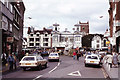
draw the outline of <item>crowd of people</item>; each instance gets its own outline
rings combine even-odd
[[[107,64],[111,67],[110,68],[114,67],[117,68],[118,66],[119,64],[120,66],[120,53],[118,53],[114,52],[110,53],[108,51],[106,56],[104,56],[103,60],[105,63],[109,63]]]
[[[120,66],[120,53],[113,52],[111,53],[107,51],[106,53],[105,51],[105,55],[99,59],[103,62],[108,63],[108,66],[109,64],[111,68],[114,67],[118,67],[119,64]],[[79,48],[77,47],[78,48],[74,49],[73,56],[74,61],[75,59],[79,60],[79,57],[83,56],[84,54],[86,55],[89,54],[87,55],[94,54],[98,54],[99,56],[99,51],[88,51],[90,52],[86,51],[84,52],[86,53],[81,52]]]

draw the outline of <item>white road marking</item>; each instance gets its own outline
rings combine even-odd
[[[70,76],[81,76],[81,75],[80,71],[76,71],[71,73],[67,74]],[[76,73],[77,73],[77,74],[76,75]]]
[[[109,77],[108,76],[103,69],[102,67],[101,69],[105,78]]]
[[[56,68],[57,70],[57,68],[60,64],[60,61],[57,66],[48,72],[49,73],[53,72]]]
[[[35,80],[43,76],[44,75],[40,75],[38,76],[34,79],[32,80]]]

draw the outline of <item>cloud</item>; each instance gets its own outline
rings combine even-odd
[[[108,28],[109,24],[108,25],[109,21],[108,11],[109,5],[109,1],[105,0],[74,0],[75,1],[71,0],[24,0],[25,6],[26,7],[25,18],[30,17],[28,16],[32,17],[32,20],[25,19],[25,26],[28,23],[37,27],[36,29],[42,29],[43,27],[47,27],[52,26],[52,24],[56,23],[56,22],[60,24],[60,30],[66,30],[63,28],[67,27],[70,32],[74,26],[74,24],[78,23],[80,21],[85,22],[89,21],[90,23],[90,33],[94,33],[99,32],[104,33],[105,29]],[[103,18],[98,18],[101,16],[103,16]]]

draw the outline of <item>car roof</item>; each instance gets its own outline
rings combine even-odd
[[[86,55],[89,56],[98,56],[98,54],[92,54],[90,55]]]
[[[52,54],[59,54],[56,52],[54,53],[49,53]]]

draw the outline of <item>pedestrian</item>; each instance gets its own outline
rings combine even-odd
[[[14,57],[13,65],[16,70],[16,63],[17,59],[15,53],[13,53],[13,59]]]
[[[76,52],[74,50],[73,54],[73,58],[75,61]]]
[[[14,58],[12,54],[13,53],[10,53],[7,61],[9,62],[9,69],[10,71],[13,70],[13,66]]]
[[[120,65],[120,52],[118,55],[118,65]]]
[[[79,60],[80,54],[78,50],[76,51],[77,59],[78,60]]]
[[[6,53],[3,53],[1,56],[2,63],[4,66],[7,62],[7,58]]]
[[[117,67],[118,61],[118,57],[117,53],[114,52],[113,59],[113,63],[114,67]]]
[[[111,69],[112,67],[112,63],[113,57],[111,53],[107,53],[106,58],[107,56],[106,60],[107,58],[107,62]]]

